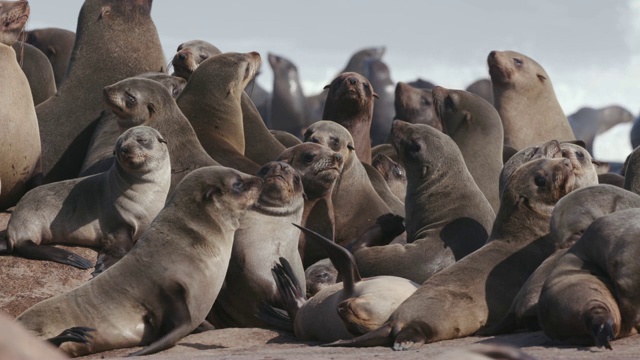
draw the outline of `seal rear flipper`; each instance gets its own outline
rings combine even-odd
[[[387,323],[379,328],[363,335],[349,340],[341,340],[326,344],[320,345],[327,347],[366,347],[387,346],[391,346],[393,343],[393,338],[391,337],[392,327],[390,323]]]
[[[307,301],[305,292],[288,262],[285,258],[280,257],[280,264],[277,263],[272,269],[272,273],[282,302],[291,320],[294,321],[298,310]]]
[[[258,306],[255,316],[266,323],[270,326],[276,329],[290,332],[294,332],[293,323],[291,319],[285,311],[273,307],[265,302],[261,302]]]
[[[29,240],[15,244],[13,252],[14,255],[33,260],[46,260],[55,262],[75,267],[82,270],[85,270],[93,267],[93,263],[81,256],[67,250],[53,246],[43,245],[38,245]]]
[[[86,327],[73,327],[63,331],[62,333],[55,337],[47,339],[47,341],[57,347],[66,342],[85,343],[89,343],[93,337],[90,333],[97,330],[92,328]]]

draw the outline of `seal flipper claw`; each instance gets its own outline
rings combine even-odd
[[[613,319],[607,319],[606,321],[599,323],[593,323],[591,326],[591,334],[594,340],[595,344],[598,348],[603,347],[609,350],[613,350],[610,344],[610,341],[615,339],[615,336],[613,326]]]
[[[66,342],[85,343],[89,343],[93,336],[89,333],[97,330],[92,328],[86,327],[73,327],[63,331],[62,333],[55,337],[47,339],[47,341],[57,347]]]
[[[90,261],[79,255],[61,248],[53,246],[41,245],[36,244],[30,241],[26,241],[14,246],[13,254],[25,258],[35,260],[47,260],[75,267],[82,270],[86,270],[93,267],[93,263]]]

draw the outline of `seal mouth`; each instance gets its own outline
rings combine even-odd
[[[131,169],[139,169],[143,167],[147,160],[148,156],[145,152],[134,151],[133,153],[129,154],[120,153],[119,156],[120,163],[125,167]]]
[[[280,180],[283,182],[288,184],[289,182],[283,175],[277,174],[273,174],[275,175],[270,175],[263,178],[264,181],[266,182],[270,180]]]

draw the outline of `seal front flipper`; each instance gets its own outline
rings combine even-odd
[[[63,331],[62,333],[55,337],[47,339],[47,341],[57,347],[66,342],[85,343],[89,343],[93,337],[90,333],[97,330],[92,328],[86,327],[73,327]]]
[[[134,241],[131,235],[133,233],[127,229],[122,229],[115,233],[109,234],[102,239],[103,248],[99,251],[94,271],[91,273],[94,278],[106,270],[126,255],[130,251],[134,244]]]
[[[596,347],[600,348],[603,347],[607,349],[612,350],[610,343],[610,341],[615,339],[615,335],[613,327],[613,319],[609,317],[605,319],[602,315],[596,315],[595,317],[586,319],[585,324],[590,331],[590,333],[593,338]]]
[[[280,256],[280,264],[277,263],[272,269],[272,273],[282,302],[283,303],[291,321],[294,321],[298,310],[306,301],[305,291],[301,285],[287,260]]]
[[[90,261],[79,255],[61,248],[52,246],[38,245],[29,240],[15,244],[14,247],[13,254],[25,258],[35,260],[46,260],[72,266],[82,270],[85,270],[93,267],[93,263]]]
[[[386,323],[386,324],[377,329],[355,338],[347,340],[341,340],[326,344],[320,345],[327,347],[364,347],[387,346],[393,345],[393,338],[391,337],[392,327],[390,323]]]
[[[294,332],[293,324],[291,319],[286,312],[280,309],[275,308],[267,303],[263,302],[258,305],[258,309],[256,311],[255,316],[269,325],[277,329],[290,332]]]

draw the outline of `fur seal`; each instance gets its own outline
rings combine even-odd
[[[350,72],[341,74],[325,87],[329,91],[325,105],[322,119],[331,120],[343,126],[349,131],[353,138],[355,149],[358,159],[364,163],[371,164],[371,146],[370,131],[373,113],[374,103],[373,97],[378,98],[368,79],[358,73]]]
[[[394,119],[401,120],[416,124],[419,123],[429,125],[439,130],[442,130],[442,125],[436,115],[436,111],[434,105],[432,91],[428,89],[415,88],[403,82],[397,82],[395,93],[395,115]]]
[[[504,318],[493,326],[482,330],[479,334],[486,335],[492,335],[510,332],[520,328],[527,328],[531,330],[539,330],[539,326],[537,313],[538,301],[543,284],[558,263],[559,260],[574,243],[581,237],[585,230],[595,219],[610,213],[631,208],[640,208],[640,196],[612,185],[594,185],[575,190],[560,200],[556,205],[552,214],[550,225],[550,236],[556,247],[556,251],[538,267],[521,288]]]
[[[66,77],[66,73],[69,65],[76,37],[75,33],[66,29],[56,28],[42,28],[32,30],[26,32],[25,42],[37,48],[45,54],[51,64],[55,79],[56,87],[60,87],[63,81]]]
[[[343,170],[344,158],[342,154],[334,151],[328,147],[313,143],[303,143],[286,150],[279,156],[278,160],[290,164],[302,177],[302,182],[306,197],[301,221],[302,225],[326,237],[334,238],[335,233],[335,216],[333,198],[334,187]],[[306,235],[301,232],[298,244],[298,249],[305,268],[326,257],[326,253],[313,242],[308,240]]]
[[[53,70],[51,64],[45,55],[39,50],[32,45],[21,42],[15,42],[12,46],[16,52],[17,60],[26,76],[29,84],[33,99],[34,105],[40,104],[55,94],[57,90]]]
[[[301,140],[292,134],[284,131],[276,130],[271,130],[269,131],[285,148],[289,148],[302,143]]]
[[[231,254],[234,233],[239,226],[239,220],[245,210],[254,204],[260,193],[262,180],[225,167],[215,166],[194,170],[182,180],[166,205],[130,252],[106,272],[68,293],[56,296],[39,303],[22,313],[17,319],[23,326],[44,338],[55,336],[63,330],[78,325],[94,328],[93,339],[86,344],[62,344],[61,349],[74,357],[113,349],[140,346],[146,347],[131,355],[146,355],[169,348],[200,325],[211,308],[222,286]]]
[[[235,232],[231,257],[225,279],[225,285],[220,292],[207,319],[217,328],[232,327],[266,327],[268,325],[254,315],[262,301],[277,307],[282,307],[283,302],[273,279],[269,276],[270,270],[280,258],[287,259],[297,279],[304,283],[304,269],[298,250],[299,230],[290,223],[299,223],[302,217],[304,205],[302,179],[296,170],[285,162],[270,162],[262,167],[257,176],[263,179],[263,186],[258,201],[240,218],[240,228]]]
[[[162,49],[155,26],[150,16],[152,0],[127,1],[101,0],[85,0],[78,19],[77,36],[68,70],[66,79],[55,96],[36,107],[42,143],[44,182],[52,182],[77,177],[98,118],[105,107],[102,98],[102,88],[120,80],[146,72],[158,71],[163,72],[166,67]]]
[[[485,100],[492,105],[494,105],[494,98],[493,87],[492,83],[490,79],[478,79],[469,85],[465,90],[465,91],[473,93],[481,97]]]
[[[406,83],[409,85],[415,88],[424,89],[429,89],[427,90],[433,89],[436,85],[432,82],[421,78],[417,78],[416,80]]]
[[[373,146],[387,142],[395,112],[394,101],[395,103],[395,84],[391,77],[390,70],[386,63],[379,58],[368,63],[367,70],[363,75],[369,80],[373,89],[376,89],[378,97],[374,105],[370,133],[371,143]]]
[[[499,210],[500,200],[498,184],[500,173],[503,167],[503,129],[499,114],[492,105],[477,95],[464,91],[447,89],[437,86],[432,91],[436,114],[442,125],[443,131],[453,139],[462,153],[466,165],[474,180],[491,205],[495,212]]]
[[[300,81],[297,67],[289,60],[281,56],[269,53],[268,58],[269,63],[273,71],[273,88],[270,119],[272,129],[285,131],[297,136],[302,136],[302,130],[306,124],[306,119],[305,98]]]
[[[636,333],[640,319],[638,308],[639,290],[635,277],[639,270],[636,259],[640,249],[635,240],[640,232],[638,221],[640,217],[640,209],[627,209],[603,216],[593,221],[580,238],[559,261],[542,288],[538,309],[538,315],[541,327],[547,336],[579,345],[593,343],[599,347],[604,346],[611,350],[609,341]]]
[[[613,105],[598,109],[587,107],[581,108],[573,114],[568,116],[568,120],[577,139],[583,140],[586,145],[586,149],[593,154],[593,144],[596,136],[606,131],[617,124],[627,122],[633,122],[634,116],[626,109],[620,106]]]
[[[371,226],[379,216],[392,212],[391,208],[378,194],[369,179],[368,172],[357,157],[350,133],[343,127],[334,121],[319,121],[309,126],[304,137],[304,141],[322,144],[341,154],[344,159],[344,166],[339,179],[333,190],[332,200],[335,212],[335,240],[339,245],[344,245],[355,239]],[[376,169],[371,170],[381,178]],[[382,183],[386,185],[383,178]]]
[[[137,127],[128,130],[119,137],[115,147],[117,161],[108,172],[86,177],[40,186],[27,193],[17,205],[9,221],[7,229],[8,251],[14,255],[35,260],[49,260],[83,269],[93,267],[89,261],[64,249],[46,245],[62,244],[100,249],[94,275],[98,274],[116,262],[130,250],[164,205],[171,181],[169,156],[165,141],[157,131],[148,127]]]
[[[260,55],[256,52],[249,53],[225,53],[214,56],[202,62],[193,73],[186,86],[176,102],[193,127],[201,144],[210,156],[222,165],[234,168],[249,174],[254,174],[261,168],[258,164],[244,156],[245,144],[242,116],[241,100],[246,84],[253,79],[260,65]]]
[[[353,258],[348,251],[329,240],[310,230],[300,227],[301,230],[307,234],[325,250],[341,276],[342,282],[322,289],[307,302],[303,289],[285,258],[272,269],[280,293],[283,298],[289,318],[293,323],[293,329],[297,338],[304,341],[315,340],[325,342],[335,341],[341,339],[350,339],[357,335],[364,334],[376,328],[384,322],[397,306],[415,292],[419,285],[406,279],[389,276],[382,276],[371,278],[361,278]]]
[[[0,141],[0,180],[2,184],[0,199],[0,210],[6,209],[16,204],[22,195],[39,182],[41,170],[40,160],[41,154],[40,137],[38,129],[38,123],[31,93],[27,79],[16,60],[16,54],[11,45],[15,42],[28,19],[30,9],[27,2],[19,1],[2,1],[0,5],[0,67],[0,82],[5,89],[11,89],[11,91],[4,91],[0,97],[0,128],[2,128],[2,141]]]
[[[211,57],[222,53],[217,47],[205,41],[199,40],[193,40],[182,43],[178,46],[177,51],[172,60],[171,64],[174,70],[173,75],[188,80],[197,67],[205,60]]]
[[[507,311],[518,290],[535,269],[553,252],[553,245],[548,237],[550,216],[557,201],[573,189],[575,178],[571,163],[568,159],[550,159],[542,158],[527,163],[517,169],[509,179],[502,197],[502,203],[487,244],[459,261],[431,277],[391,315],[388,321],[382,327],[356,339],[333,343],[338,346],[373,346],[393,343],[394,350],[406,350],[415,348],[427,343],[471,335],[483,326],[499,320]]]
[[[640,148],[635,148],[627,158],[625,167],[624,184],[625,189],[637,194],[640,194]]]
[[[336,283],[338,275],[337,269],[335,268],[330,259],[326,258],[317,262],[305,269],[306,289],[306,297],[309,298],[313,296],[323,289]]]
[[[112,110],[106,111],[102,114],[90,141],[80,172],[80,176],[87,176],[108,170],[113,163],[113,145],[119,136],[126,130],[134,126],[145,125],[153,125],[160,117],[160,121],[166,121],[165,108],[178,107],[170,102],[164,93],[155,87],[145,87],[146,82],[140,82],[124,80],[113,85],[106,87],[103,91],[106,103]],[[159,82],[169,90],[174,99],[179,95],[186,84],[186,80],[162,73],[148,73],[137,76]]]
[[[499,113],[504,126],[504,143],[519,150],[529,146],[553,139],[574,141],[575,137],[567,119],[556,97],[550,78],[543,68],[534,60],[522,54],[511,51],[491,51],[488,57],[489,72],[492,82],[495,101],[495,106]]]
[[[403,204],[405,201],[407,185],[407,179],[405,170],[402,166],[387,156],[381,153],[375,156],[372,161],[372,166],[378,170],[387,183],[391,191]]]

